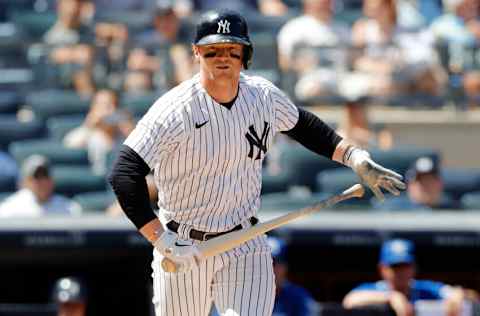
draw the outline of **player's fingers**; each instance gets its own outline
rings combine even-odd
[[[377,164],[375,164],[378,169],[386,176],[392,177],[396,179],[401,180],[403,179],[403,176],[390,169],[388,169],[384,167]]]
[[[380,202],[383,202],[384,200],[384,196],[382,192],[379,188],[378,186],[374,185],[373,186],[369,186],[369,187],[372,191],[376,197]]]
[[[387,176],[386,175],[385,180],[391,184],[396,188],[400,190],[405,190],[406,188],[406,184],[403,182],[397,179],[397,178]]]
[[[384,181],[386,182],[382,183],[382,188],[386,189],[388,191],[394,195],[396,195],[396,196],[400,195],[400,191],[390,182],[388,181]]]

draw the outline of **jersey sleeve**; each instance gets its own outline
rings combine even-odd
[[[135,128],[123,143],[135,151],[147,164],[152,170],[161,152],[170,152],[179,143],[184,132],[184,124],[182,116],[178,110],[173,108],[174,104],[170,105],[159,104],[158,100],[137,124]]]
[[[270,95],[272,104],[274,111],[274,118],[275,130],[279,132],[283,131],[287,131],[293,128],[297,124],[299,117],[299,111],[298,109],[283,91],[276,87],[272,84],[270,87]]]

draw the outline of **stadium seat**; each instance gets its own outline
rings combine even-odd
[[[272,193],[277,192],[283,192],[287,191],[289,186],[288,179],[287,175],[285,173],[281,173],[277,175],[272,175],[267,172],[263,169],[262,176],[262,188],[261,193],[264,194]]]
[[[66,90],[53,89],[47,90],[29,93],[26,98],[26,104],[31,107],[36,116],[42,119],[46,119],[54,116],[78,114],[86,115],[89,109],[90,101],[88,98],[83,98],[74,91]]]
[[[0,115],[0,148],[7,148],[10,143],[23,140],[30,139],[40,138],[45,136],[45,125],[42,121],[38,120],[34,120],[27,122],[22,122],[18,121],[14,115]]]
[[[97,12],[95,18],[96,22],[119,23],[127,25],[129,31],[134,34],[146,29],[147,28],[152,25],[152,15],[150,12],[142,11],[133,11],[116,10],[110,11]]]
[[[314,204],[328,197],[328,195],[323,193],[309,194],[310,193],[303,194],[303,192],[299,194],[292,192],[279,192],[275,193],[266,194],[261,196],[261,203],[260,212],[285,211],[291,211],[303,208]]]
[[[4,200],[9,196],[14,193],[13,191],[11,192],[0,192],[0,202],[1,204],[3,200]]]
[[[438,162],[440,159],[440,155],[437,151],[433,149],[410,146],[400,146],[394,148],[390,150],[377,150],[379,149],[369,150],[369,151],[373,159],[378,163],[385,167],[393,170],[400,174],[404,175],[407,170],[416,159],[424,156],[432,158],[434,161]]]
[[[18,109],[21,102],[21,98],[20,94],[14,91],[0,91],[0,114],[12,114],[16,113]]]
[[[104,191],[107,189],[106,181],[104,176],[92,174],[90,166],[70,166],[54,166],[52,169],[52,176],[55,182],[56,192],[71,197],[78,194],[87,192]]]
[[[16,190],[16,178],[14,177],[9,177],[1,176],[0,179],[0,192],[12,192]]]
[[[461,199],[461,204],[464,209],[471,210],[480,210],[480,191],[475,191],[477,192],[472,192],[464,194]]]
[[[442,178],[444,182],[444,189],[453,199],[460,200],[463,195],[469,192],[476,191],[480,191],[480,169],[463,169],[445,168],[442,172]]]
[[[109,191],[100,191],[96,192],[91,192],[76,194],[73,198],[76,202],[80,204],[84,212],[103,212],[115,201],[115,197],[113,193]]]
[[[54,117],[48,119],[46,124],[48,132],[49,137],[53,139],[61,142],[63,138],[68,132],[81,125],[85,119],[85,115],[68,115],[64,116],[60,116]]]
[[[358,176],[349,168],[340,168],[328,170],[324,170],[317,175],[317,190],[324,193],[333,194],[339,193],[353,185],[360,182]],[[358,199],[350,199],[343,202],[342,201],[342,205],[349,206],[355,206],[359,208],[370,207],[370,200],[372,196],[372,192],[370,190],[366,189],[364,198]]]
[[[342,165],[326,158],[318,155],[310,151],[301,145],[296,143],[290,143],[278,145],[279,155],[279,163],[283,173],[284,173],[290,186],[305,186],[309,188],[313,191],[316,191],[316,177],[318,173],[324,170],[341,167]]]
[[[251,33],[250,38],[254,47],[253,57],[253,61],[251,69],[278,69],[277,44],[276,39],[274,35],[270,32],[263,32],[261,33]]]
[[[41,41],[42,37],[47,30],[55,23],[56,19],[56,12],[47,12],[40,14],[34,11],[18,11],[11,14],[10,20],[24,32],[29,36],[30,40],[37,41]]]
[[[42,139],[40,140],[33,140],[13,142],[9,147],[9,151],[19,165],[28,157],[33,154],[40,154],[48,157],[52,165],[59,164],[83,165],[88,166],[89,162],[86,150],[80,149],[72,149],[64,147],[63,144],[57,141],[49,139]]]
[[[142,95],[127,95],[129,94],[123,96],[121,102],[122,107],[128,110],[132,115],[136,117],[144,115],[153,104],[164,92],[159,92]]]

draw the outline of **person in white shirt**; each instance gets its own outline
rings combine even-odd
[[[0,217],[38,217],[46,215],[80,215],[82,210],[80,205],[73,201],[67,198],[54,193],[54,181],[50,174],[50,167],[48,159],[41,155],[32,155],[26,159],[22,165],[21,172],[22,180],[20,189],[16,192],[7,198],[0,205]]]

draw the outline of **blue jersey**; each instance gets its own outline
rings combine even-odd
[[[437,300],[444,299],[449,296],[450,287],[444,283],[426,280],[412,280],[410,288],[410,292],[408,298],[410,302],[414,303],[418,300]],[[360,285],[352,290],[352,292],[355,291],[365,290],[366,291],[376,291],[387,292],[391,290],[389,285],[384,280],[371,283],[365,283]]]
[[[289,282],[285,282],[282,287],[279,293],[276,294],[273,312],[272,316],[304,316],[313,315],[315,311],[315,307],[316,303],[307,290],[299,286],[293,284]]]

